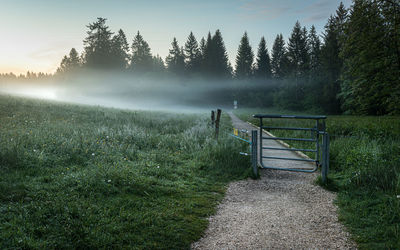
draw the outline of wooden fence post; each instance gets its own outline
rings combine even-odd
[[[215,121],[215,125],[216,131],[215,130],[216,134],[216,139],[218,139],[219,131],[219,126],[221,114],[221,109],[217,109],[217,116]]]
[[[215,112],[213,109],[211,112],[211,125],[213,126],[215,122]]]

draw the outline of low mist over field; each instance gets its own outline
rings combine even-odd
[[[129,74],[96,71],[89,74],[58,79],[56,78],[40,81],[30,82],[4,82],[0,83],[0,93],[25,96],[36,98],[84,104],[105,106],[125,109],[160,110],[165,110],[183,112],[195,112],[217,107],[228,108],[233,108],[233,100],[239,100],[239,105],[241,105],[241,99],[247,100],[251,94],[255,95],[257,92],[264,93],[273,90],[274,84],[272,80],[267,84],[255,81],[245,85],[241,82],[237,81],[214,79],[196,79],[190,78],[184,79],[176,77],[156,76],[133,76]]]

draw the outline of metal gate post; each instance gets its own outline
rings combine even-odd
[[[326,183],[327,181],[327,177],[329,169],[329,137],[328,133],[325,132],[323,135],[323,154],[322,169],[321,174],[323,183]]]
[[[254,177],[258,177],[259,176],[257,160],[258,160],[257,153],[257,130],[252,130],[251,133],[251,156],[252,166]]]

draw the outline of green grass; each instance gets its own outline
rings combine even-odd
[[[339,205],[339,218],[346,225],[361,249],[375,249],[379,248],[394,249],[400,249],[400,199],[396,197],[400,192],[400,117],[390,116],[379,117],[363,116],[328,116],[327,127],[331,139],[330,150],[330,172],[328,178],[328,185],[323,185],[329,189],[338,192],[337,204]],[[294,114],[292,112],[273,110],[244,109],[235,112],[240,118],[258,125],[260,120],[253,119],[250,115],[255,113],[276,114],[283,113]],[[305,126],[311,127],[316,125],[305,120],[279,119],[264,119],[264,124],[276,126]],[[287,136],[300,137],[311,136],[301,131],[281,131],[275,130],[271,132],[278,136]],[[290,145],[296,147],[311,148],[311,144],[300,142],[295,142]]]
[[[190,243],[198,239],[208,224],[207,217],[215,212],[216,206],[222,197],[229,181],[248,177],[250,173],[249,159],[237,153],[247,149],[246,145],[226,135],[226,131],[230,131],[230,122],[227,116],[222,117],[221,137],[218,142],[213,138],[213,131],[208,124],[208,115],[194,115],[153,112],[131,111],[39,101],[4,96],[0,97],[0,248],[120,248],[143,249],[186,249],[190,247]]]

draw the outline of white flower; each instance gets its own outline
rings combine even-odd
[[[161,166],[157,166],[158,170],[160,167]]]
[[[96,155],[94,154],[96,153],[92,153],[92,156]]]
[[[110,179],[106,182],[110,183],[112,181]]]

